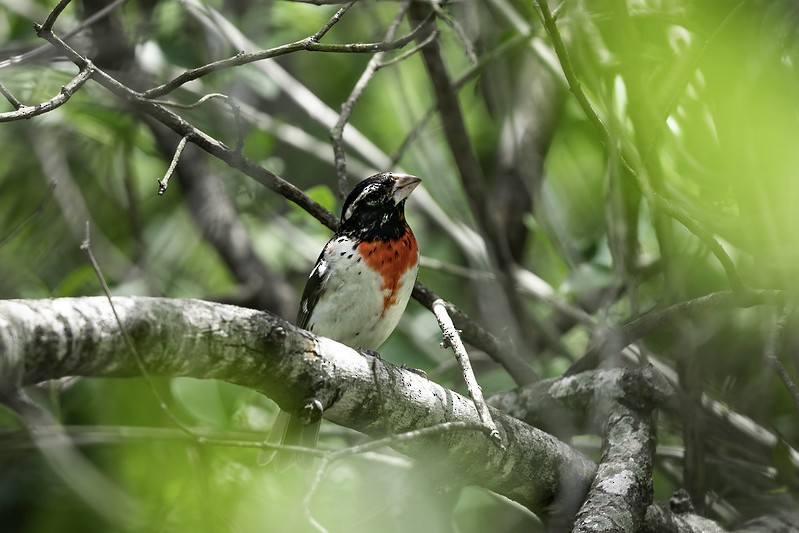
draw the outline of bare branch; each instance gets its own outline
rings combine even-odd
[[[433,302],[433,311],[442,331],[444,340],[441,344],[442,348],[451,347],[461,368],[463,377],[470,396],[475,405],[481,422],[488,433],[489,438],[498,446],[502,446],[501,436],[498,431],[483,397],[482,390],[476,379],[466,350],[454,325],[447,311],[446,303],[439,299]]]
[[[355,4],[354,0],[343,5],[327,22],[320,30],[310,37],[314,42],[319,42],[333,26],[340,21],[341,17]]]
[[[176,167],[180,157],[188,141],[188,136],[183,136],[177,146],[170,164],[163,178],[158,181],[158,190],[157,194],[161,196],[166,192],[168,185],[169,179],[173,173]]]
[[[34,220],[37,216],[41,214],[52,196],[53,191],[58,183],[54,179],[48,186],[47,192],[45,194],[31,213],[14,228],[4,236],[0,238],[0,247],[11,241],[22,229]]]
[[[50,13],[42,25],[43,31],[50,31],[58,17],[71,1],[72,0],[60,0]]]
[[[11,104],[17,107],[15,111],[0,113],[0,122],[9,122],[18,120],[27,119],[49,112],[59,107],[68,101],[71,97],[92,75],[94,71],[94,67],[88,60],[86,64],[72,80],[62,87],[59,93],[52,98],[44,102],[31,106],[24,105],[14,99]],[[4,92],[7,98],[12,96]]]
[[[371,43],[327,44],[320,43],[315,40],[316,34],[297,41],[269,49],[251,53],[241,53],[229,58],[213,62],[197,68],[188,70],[170,81],[141,93],[142,98],[155,98],[171,92],[188,82],[217,71],[254,62],[273,58],[300,51],[308,51],[332,53],[373,53],[401,48],[415,39],[424,28],[425,24],[421,24],[408,34],[396,40]]]
[[[9,102],[13,106],[15,110],[17,110],[24,106],[1,82],[0,84],[0,92]]]

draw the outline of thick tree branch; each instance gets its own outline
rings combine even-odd
[[[378,359],[366,357],[332,340],[315,337],[267,313],[194,300],[116,297],[112,302],[150,375],[223,379],[257,390],[275,399],[284,408],[296,412],[312,399],[325,406],[324,417],[376,437],[453,421],[480,422],[472,401],[423,378]],[[425,437],[396,446],[403,452],[427,464],[450,485],[477,484],[520,502],[543,518],[573,515],[593,476],[595,464],[565,444],[497,410],[491,413],[502,435],[507,450],[497,449],[485,436],[458,432]],[[0,393],[10,393],[20,386],[65,376],[140,376],[134,357],[129,351],[106,298],[1,301],[0,311]]]
[[[653,493],[652,478],[652,468],[656,437],[654,404],[646,402],[640,407],[631,407],[620,401],[611,400],[604,415],[605,419],[603,435],[603,453],[597,473],[586,500],[578,515],[574,530],[575,533],[626,531],[632,533],[642,530],[647,509],[652,502]],[[639,394],[626,394],[629,399]],[[641,382],[647,383],[644,377]],[[651,372],[651,367],[645,367]]]

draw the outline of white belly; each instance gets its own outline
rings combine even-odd
[[[414,266],[403,273],[391,300],[393,304],[383,310],[383,304],[390,294],[390,289],[383,288],[383,279],[374,271],[366,267],[363,261],[357,261],[358,255],[353,253],[353,242],[347,238],[329,242],[325,250],[326,260],[335,257],[335,261],[327,261],[327,266],[330,270],[322,295],[316,304],[308,322],[308,329],[317,334],[334,339],[355,348],[378,349],[394,330],[404,311],[411,294],[419,266]]]

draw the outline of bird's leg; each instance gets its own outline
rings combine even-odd
[[[378,359],[382,359],[380,355],[376,350],[359,347],[355,349],[360,353],[365,356],[369,356],[374,357]]]
[[[428,379],[426,372],[420,369],[409,367],[405,364],[404,363],[400,365],[400,369],[407,370],[424,378]]]

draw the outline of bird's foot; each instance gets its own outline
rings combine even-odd
[[[378,359],[382,359],[380,355],[376,350],[359,347],[355,349],[360,353],[365,356],[369,356],[374,357]]]
[[[409,367],[405,364],[404,363],[400,365],[400,369],[407,370],[420,376],[426,379],[428,379],[426,372],[420,369]]]
[[[322,416],[324,409],[320,399],[312,398],[306,402],[297,414],[302,422],[307,425],[318,421]]]

